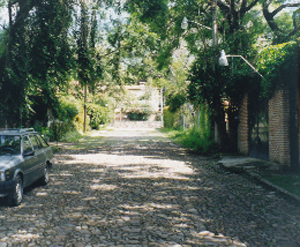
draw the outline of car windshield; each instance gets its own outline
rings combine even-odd
[[[0,135],[0,155],[19,155],[21,150],[20,145],[21,142],[19,141],[21,140],[20,136],[16,135]]]

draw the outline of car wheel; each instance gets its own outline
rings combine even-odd
[[[9,205],[12,206],[16,206],[20,205],[23,199],[23,183],[22,179],[20,175],[17,175],[15,179],[15,185],[12,192],[9,196]]]
[[[44,173],[42,177],[41,178],[41,183],[42,185],[46,185],[48,184],[50,179],[49,174],[49,167],[47,164],[44,168]]]

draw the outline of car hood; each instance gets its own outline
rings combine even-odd
[[[4,170],[9,168],[21,162],[22,162],[21,157],[22,156],[0,156],[0,170]]]

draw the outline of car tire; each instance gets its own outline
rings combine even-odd
[[[41,185],[46,185],[48,184],[50,180],[49,173],[49,167],[47,164],[44,168],[44,173],[40,180]]]
[[[15,178],[15,185],[14,185],[12,193],[10,194],[9,195],[8,201],[10,206],[16,206],[20,205],[23,199],[23,183],[22,179],[20,175],[17,175]]]

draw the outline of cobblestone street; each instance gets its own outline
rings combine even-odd
[[[51,175],[51,182],[46,186],[33,186],[25,191],[24,201],[19,207],[9,208],[4,201],[0,201],[0,247],[13,246],[72,246],[76,247],[93,246],[166,246],[174,247],[189,246],[252,246],[262,247],[266,246],[289,247],[300,246],[300,208],[242,175],[230,173],[222,170],[215,165],[216,161],[210,158],[198,156],[187,152],[169,140],[161,133],[153,129],[116,129],[112,131],[103,131],[95,132],[77,144],[54,144],[62,149],[55,156],[55,163]]]

